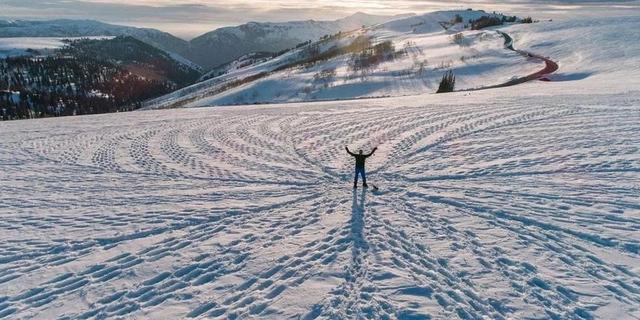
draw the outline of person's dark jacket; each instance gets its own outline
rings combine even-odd
[[[360,169],[365,167],[365,162],[367,157],[371,156],[377,149],[377,147],[372,150],[369,154],[355,154],[349,151],[348,147],[345,147],[346,151],[352,156],[355,157],[356,161],[356,168]]]

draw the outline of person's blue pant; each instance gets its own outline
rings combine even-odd
[[[358,181],[358,175],[360,175],[361,176],[363,181],[363,185],[367,185],[366,180],[365,168],[363,166],[362,168],[356,167],[354,181],[354,186],[357,185]]]

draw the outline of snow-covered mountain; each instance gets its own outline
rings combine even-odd
[[[436,92],[443,74],[451,69],[456,77],[455,91],[472,91],[516,84],[539,79],[553,82],[566,81],[579,87],[583,86],[583,78],[601,78],[598,89],[608,85],[609,90],[621,90],[615,82],[625,78],[629,88],[634,87],[629,83],[638,77],[627,77],[628,71],[639,69],[633,60],[623,59],[615,63],[608,62],[613,57],[638,56],[627,43],[638,38],[636,34],[627,32],[623,38],[622,31],[638,22],[631,18],[617,19],[596,19],[592,17],[575,18],[567,22],[545,21],[530,24],[506,23],[497,29],[469,30],[470,20],[477,21],[485,15],[503,20],[502,16],[480,11],[459,10],[435,12],[394,20],[372,27],[360,29],[306,45],[271,59],[251,64],[245,64],[238,60],[231,64],[239,68],[226,68],[225,73],[147,102],[143,106],[148,109],[274,103],[283,103],[405,96]],[[365,68],[359,68],[355,62],[357,51],[349,51],[349,47],[361,36],[370,39],[371,50],[378,44],[390,42],[389,58],[368,57],[378,61]],[[582,42],[584,38],[593,43],[607,43],[617,50],[599,50]]]
[[[381,16],[357,13],[348,17],[332,21],[317,21],[313,20],[276,23],[266,23],[252,22],[238,26],[221,28],[205,34],[190,41],[191,47],[187,56],[205,68],[209,69],[231,61],[242,56],[252,52],[276,52],[293,47],[302,42],[310,40],[316,40],[323,36],[356,29],[364,25],[369,26],[385,22],[402,17],[406,17],[408,15],[392,16]]]
[[[223,75],[216,69],[215,77],[196,84],[152,101],[148,101],[146,106],[153,108],[214,105],[223,105],[351,99],[410,95],[436,91],[443,73],[452,69],[458,77],[457,88],[468,89],[505,83],[512,79],[526,76],[544,68],[544,61],[527,57],[505,47],[504,35],[492,30],[470,30],[470,21],[476,21],[483,17],[492,17],[501,22],[506,16],[475,10],[450,10],[400,18],[373,26],[342,33],[300,47],[266,61],[260,60],[253,64],[239,59],[228,65],[237,67],[224,69]],[[462,37],[456,40],[455,34]]]
[[[131,36],[171,53],[184,56],[189,46],[189,43],[168,33],[149,28],[141,28],[117,25],[105,23],[93,20],[80,20],[61,19],[57,20],[38,21],[22,20],[0,20],[0,38],[27,37],[84,37],[107,36]]]
[[[276,52],[293,47],[302,42],[316,40],[322,36],[358,28],[364,25],[369,26],[409,15],[384,16],[370,15],[363,13],[357,13],[348,17],[332,21],[296,21],[276,23],[268,23],[252,22],[238,26],[220,28],[188,41],[176,37],[168,33],[149,28],[140,28],[110,24],[92,20],[72,20],[66,19],[43,21],[13,20],[0,20],[0,38],[13,37],[75,37],[98,36],[132,36],[171,53],[175,54],[178,59],[184,61],[183,57],[198,64],[208,71],[216,67],[253,52]]]

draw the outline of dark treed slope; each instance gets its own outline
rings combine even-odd
[[[167,53],[132,37],[117,37],[109,40],[78,40],[70,42],[68,46],[53,55],[44,57],[34,56],[17,57],[0,60],[0,107],[0,115],[5,119],[9,119],[114,112],[134,109],[139,106],[141,101],[167,93],[193,82],[200,76],[199,72],[179,63],[171,58]]]

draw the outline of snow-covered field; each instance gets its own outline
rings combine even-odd
[[[189,317],[354,318],[358,315],[370,318],[520,318],[529,317],[588,318],[595,316],[615,319],[640,317],[640,171],[640,116],[638,98],[565,96],[497,99],[488,95],[455,95],[446,100],[382,99],[363,102],[324,103],[266,107],[219,108],[157,111],[3,123],[0,127],[0,214],[0,315],[12,318],[98,318],[106,316],[170,319]],[[352,159],[343,151],[344,145],[367,150],[379,144],[380,148],[369,162],[369,180],[382,191],[351,190]]]
[[[640,15],[624,17],[580,19],[505,27],[518,47],[552,57],[561,66],[550,82],[533,82],[507,88],[473,92],[330,102],[165,110],[0,123],[0,319],[91,319],[114,318],[161,319],[203,318],[408,319],[640,319],[640,93],[637,58],[640,54],[637,27]],[[368,161],[368,180],[381,190],[351,189],[353,159],[343,150],[346,144],[353,150],[380,148]]]

